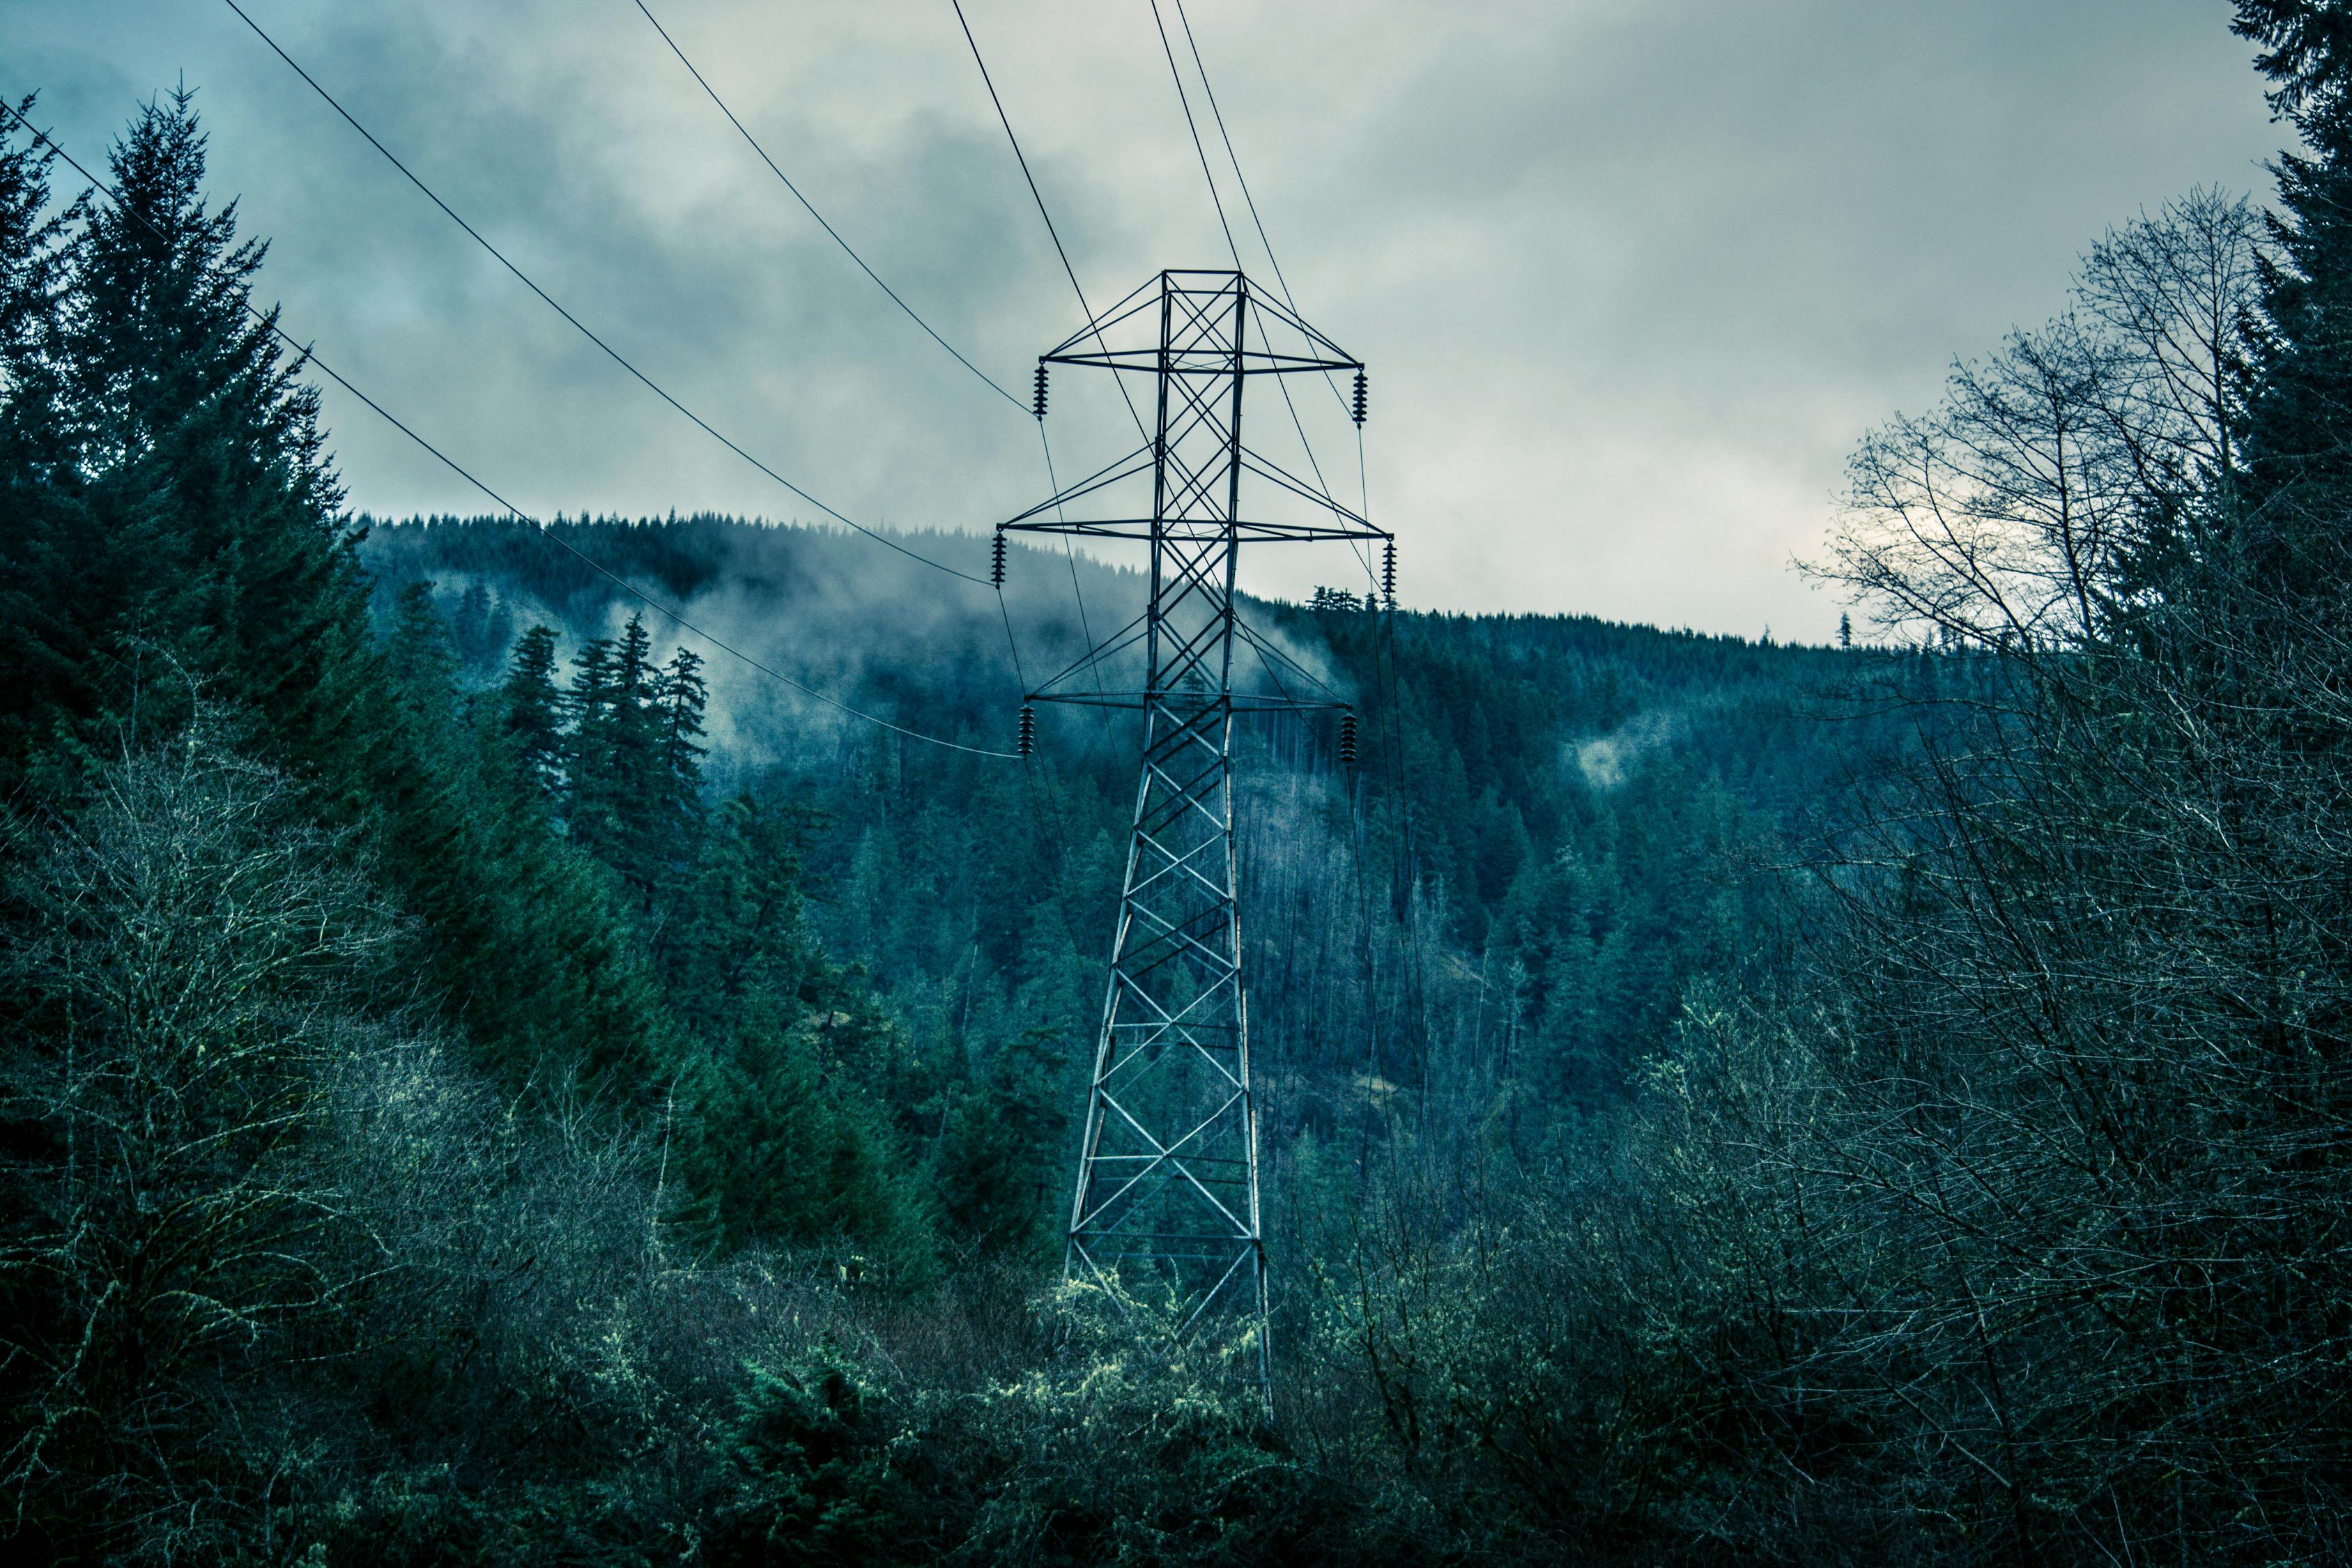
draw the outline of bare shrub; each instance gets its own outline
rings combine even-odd
[[[1844,847],[1822,963],[1831,1008],[1817,1049],[1837,1066],[1836,1092],[1809,1138],[1768,1148],[1771,1164],[1837,1194],[1840,1235],[1822,1238],[1838,1289],[1810,1305],[1838,1324],[1789,1368],[1827,1388],[1869,1439],[1857,1453],[1906,1508],[2004,1552],[2063,1560],[2326,1561],[2341,1554],[2351,1433],[2330,1370],[2342,1363],[2352,1175],[2345,1138],[2352,977],[2341,896],[2352,868],[2340,585],[2282,596],[2277,581],[2244,570],[2237,353],[2254,312],[2255,228],[2242,206],[2201,197],[2109,238],[2085,275],[2072,385],[2046,382],[2048,416],[2014,448],[2037,459],[1967,470],[1986,429],[2015,430],[2001,381],[1964,373],[1914,447],[1946,466],[1893,471],[1868,444],[1831,574],[1874,603],[1889,624],[1925,624],[2011,654],[1974,687],[1985,700]],[[2105,466],[2052,461],[2058,427],[2104,434]],[[1868,1266],[1843,1249],[1869,1236]]]
[[[220,1462],[210,1435],[267,1414],[240,1405],[239,1383],[288,1354],[304,1325],[333,1310],[351,1280],[323,1264],[320,1237],[351,1205],[346,1186],[305,1156],[304,1139],[319,1115],[325,1063],[365,1047],[352,1002],[386,954],[394,924],[328,838],[304,826],[283,778],[238,758],[201,729],[100,772],[92,796],[72,819],[16,824],[1,959],[10,995],[0,1116],[7,1130],[5,1236],[0,1246],[1,1395],[13,1436],[0,1461],[0,1481],[21,1523],[112,1521],[139,1555],[182,1559],[215,1549],[226,1496],[253,1482]]]

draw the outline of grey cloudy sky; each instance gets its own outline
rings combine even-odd
[[[1838,610],[1787,570],[1820,539],[1847,449],[1870,423],[1933,398],[1947,363],[2054,310],[2075,257],[2107,226],[2200,183],[2268,194],[2262,164],[2280,142],[2222,0],[1190,0],[1193,29],[1301,312],[1373,367],[1368,480],[1374,518],[1400,532],[1405,599],[1426,607],[1572,612],[1821,641]],[[982,528],[1045,491],[1035,431],[897,314],[751,156],[627,0],[243,0],[298,60],[555,296],[727,433],[845,513],[875,524]],[[273,247],[263,289],[328,360],[528,509],[813,515],[631,383],[464,238],[215,0],[0,0],[0,91],[42,90],[42,117],[89,163],[139,100],[185,77],[212,132],[214,185]],[[1076,310],[945,0],[647,0],[773,155],[884,277],[995,378],[1022,392],[1033,356],[1077,325]],[[1218,265],[1223,249],[1145,0],[968,0],[966,8],[1087,290],[1100,305],[1165,266]],[[327,405],[353,503],[382,512],[484,510],[464,486],[331,387]],[[1053,434],[1064,473],[1115,455],[1104,386],[1056,383]],[[1264,562],[1256,585],[1282,593],[1349,576],[1340,559]],[[1320,453],[1354,487],[1353,445],[1335,433]]]

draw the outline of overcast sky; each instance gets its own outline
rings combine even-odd
[[[1839,608],[1788,570],[1821,539],[1847,450],[1871,423],[1933,400],[1947,363],[2058,308],[2074,260],[2104,227],[2201,183],[2263,194],[2279,137],[2221,0],[1190,0],[1192,23],[1267,230],[1304,315],[1372,367],[1368,486],[1373,517],[1398,533],[1405,601],[1450,609],[1565,612],[1823,641]],[[702,96],[630,0],[242,0],[298,61],[552,294],[733,438],[841,511],[873,524],[983,528],[1045,492],[1035,429],[923,336],[838,252]],[[137,101],[185,78],[212,133],[213,185],[272,247],[262,290],[336,367],[527,509],[814,516],[589,349],[383,162],[216,0],[0,0],[0,91],[41,90],[41,117],[93,163]],[[946,0],[646,0],[787,173],[882,276],[979,365],[1024,396],[1030,363],[1080,319]],[[1087,293],[1100,305],[1166,266],[1223,265],[1223,245],[1146,0],[967,0],[966,10]],[[387,513],[485,510],[463,484],[331,387],[333,441],[355,505]],[[1107,386],[1064,375],[1051,425],[1063,475],[1116,456]],[[1293,594],[1355,570],[1330,546],[1254,567],[1259,587]],[[1337,489],[1354,491],[1356,456],[1341,425],[1317,446]],[[1238,210],[1247,265],[1265,267]]]

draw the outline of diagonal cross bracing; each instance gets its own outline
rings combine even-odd
[[[1146,614],[1145,738],[1122,900],[1070,1218],[1070,1268],[1097,1270],[1116,1255],[1125,1287],[1174,1290],[1189,1324],[1243,1278],[1252,1313],[1262,1328],[1265,1286],[1253,1106],[1241,989],[1233,834],[1231,746],[1234,562],[1243,352],[1247,343],[1248,296],[1243,279],[1229,274],[1218,289],[1180,289],[1165,275],[1159,294],[1150,605]]]
[[[1145,728],[1125,869],[1068,1224],[1066,1274],[1174,1297],[1183,1331],[1254,1332],[1264,1375],[1267,1287],[1260,1206],[1255,1104],[1239,938],[1234,826],[1233,722],[1236,712],[1337,705],[1234,693],[1235,639],[1260,647],[1236,616],[1236,560],[1242,542],[1383,538],[1387,535],[1242,445],[1244,391],[1252,375],[1360,370],[1360,365],[1286,309],[1261,298],[1241,272],[1168,270],[1097,317],[1041,360],[1150,378],[1153,414],[1147,445],[1006,522],[1004,529],[1148,542],[1150,591],[1146,614],[1029,700],[1086,700],[1066,685],[1109,653],[1142,645],[1144,689],[1098,701],[1140,710]],[[1244,472],[1264,493],[1324,509],[1307,521],[1245,517],[1240,502]],[[1150,475],[1149,510],[1108,499],[1114,487],[1139,483]]]

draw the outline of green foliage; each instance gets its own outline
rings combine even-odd
[[[707,700],[697,655],[679,647],[665,668],[656,665],[641,618],[633,615],[617,639],[593,639],[579,653],[566,703],[570,721],[565,758],[565,816],[573,841],[618,874],[640,907],[651,909],[685,868],[700,826],[702,714]],[[528,679],[526,665],[519,662],[510,679]]]
[[[674,1026],[661,1009],[653,974],[627,924],[616,916],[595,863],[551,835],[545,808],[527,772],[528,756],[488,708],[469,711],[455,685],[455,652],[430,595],[420,589],[402,595],[386,640],[372,717],[377,729],[366,768],[352,781],[377,831],[384,878],[422,923],[426,973],[436,992],[450,998],[489,1062],[516,1083],[551,1066],[637,1083],[648,1078]]]
[[[835,1360],[813,1358],[789,1370],[752,1366],[731,1436],[731,1456],[740,1486],[714,1531],[709,1549],[714,1561],[841,1565],[922,1561],[928,1555],[912,1550],[915,1519],[929,1509],[902,1464],[908,1436],[888,1420],[884,1394]]]
[[[160,752],[132,755],[101,770],[76,822],[19,826],[0,913],[0,970],[7,996],[0,1102],[8,1151],[0,1183],[0,1424],[12,1435],[0,1456],[0,1487],[32,1540],[75,1541],[86,1519],[94,1539],[125,1550],[151,1513],[177,1554],[200,1557],[236,1533],[251,1478],[208,1439],[239,1419],[237,1381],[303,1349],[303,1325],[352,1283],[327,1236],[338,1184],[304,1145],[339,1060],[370,1046],[354,1005],[388,957],[388,913],[304,815],[285,780],[224,748],[217,725],[203,724]]]
[[[1052,1338],[1054,1355],[1019,1378],[941,1409],[930,1440],[949,1443],[989,1477],[986,1501],[969,1517],[955,1563],[1031,1561],[1052,1564],[1192,1564],[1412,1563],[1425,1554],[1370,1502],[1275,1434],[1255,1376],[1256,1347],[1251,1342],[1179,1341],[1179,1311],[1143,1294],[1087,1283],[1065,1287],[1035,1304],[1040,1326]]]
[[[317,422],[317,396],[247,307],[264,247],[236,239],[234,207],[208,214],[201,197],[205,143],[186,94],[148,106],[115,150],[110,165],[121,203],[75,208],[60,225],[35,222],[40,165],[9,154],[12,353],[0,461],[11,521],[0,541],[0,776],[68,800],[90,761],[131,737],[167,733],[201,693],[309,787],[336,823],[368,826],[384,879],[420,919],[423,968],[490,1052],[519,1070],[559,1050],[609,1066],[638,1058],[657,1028],[643,978],[578,868],[544,841],[449,713],[453,657],[422,602],[402,605],[389,648],[375,647],[356,545]]]
[[[1939,541],[1866,441],[1832,574],[1920,646],[1802,649],[1556,618],[1392,615],[1349,592],[1259,612],[1370,718],[1352,775],[1300,729],[1245,741],[1244,931],[1277,1307],[1272,1328],[1192,1332],[1149,1279],[1047,1286],[1132,795],[1120,732],[1063,730],[1021,771],[765,710],[655,636],[601,578],[510,523],[385,527],[362,554],[296,364],[245,311],[262,251],[201,201],[204,144],[184,94],[148,107],[113,159],[131,217],[93,205],[50,216],[45,163],[0,146],[0,1542],[51,1561],[452,1563],[2316,1563],[2346,1556],[2347,1080],[2345,484],[2348,13],[2333,0],[2242,0],[2238,16],[2301,133],[2258,296],[2231,292],[2256,251],[2243,205],[2202,195],[2107,238],[2081,291],[2086,321],[2019,337],[1901,435],[1968,499],[1966,540]],[[842,540],[705,519],[561,525],[613,569],[686,600],[723,583],[821,644]],[[995,623],[940,606],[921,650],[865,660],[853,693],[931,730],[982,732]],[[2090,479],[2096,548],[2035,532],[2036,425],[2002,423],[2040,385]],[[1817,841],[1810,882],[1762,873]]]
[[[989,1250],[1037,1253],[1059,1244],[1061,1231],[1049,1221],[1067,1173],[1060,1156],[1069,1120],[1068,1058],[1056,1031],[1038,1028],[998,1047],[978,1084],[953,1095],[934,1173],[940,1212],[951,1235]]]
[[[562,701],[555,681],[557,635],[546,626],[533,626],[515,644],[510,669],[500,691],[499,724],[515,749],[520,765],[544,795],[554,795],[564,781]]]
[[[122,205],[79,209],[64,227],[37,221],[46,167],[16,151],[7,174],[8,382],[6,439],[0,447],[11,526],[0,534],[0,751],[12,784],[37,763],[105,744],[115,725],[185,716],[192,684],[266,727],[273,743],[309,768],[348,763],[353,751],[348,725],[365,691],[364,583],[352,554],[358,534],[337,510],[341,493],[323,454],[317,395],[279,354],[271,329],[246,312],[264,247],[236,239],[234,208],[207,214],[199,193],[205,147],[185,94],[149,106],[113,151],[110,167]]]
[[[790,1026],[761,1017],[712,1038],[677,1077],[687,1107],[678,1130],[678,1172],[696,1196],[689,1212],[714,1240],[731,1246],[756,1239],[843,1247],[832,1255],[841,1278],[910,1289],[929,1283],[936,1272],[923,1195],[886,1115],[827,1061],[854,1031],[887,1031],[887,1023],[840,1013],[801,1012]]]

